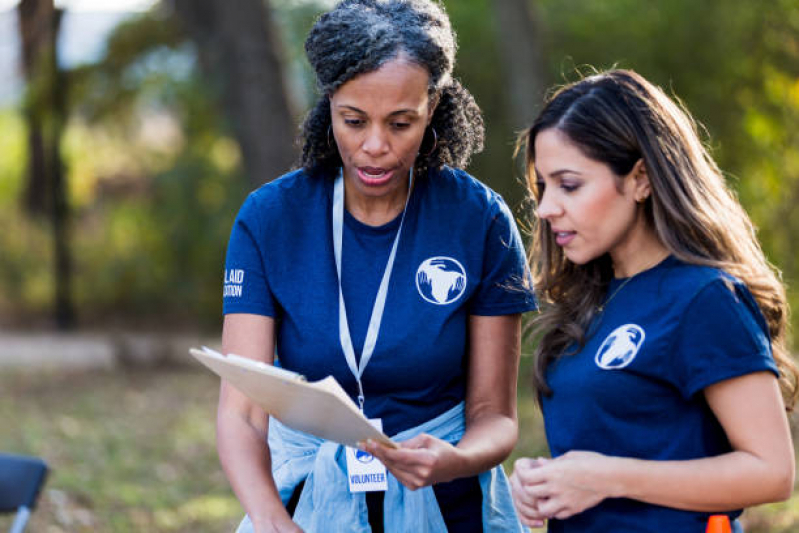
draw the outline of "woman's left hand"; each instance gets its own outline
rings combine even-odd
[[[436,483],[455,479],[460,459],[460,452],[456,447],[442,440],[426,434],[421,434],[399,444],[399,448],[392,449],[371,441],[364,442],[363,449],[380,460],[393,475],[405,486],[411,490],[415,490]]]
[[[613,458],[595,452],[571,451],[559,457],[549,460],[526,472],[523,483],[523,490],[527,497],[538,501],[537,510],[540,516],[548,518],[565,519],[597,505],[606,498],[611,496],[607,480],[612,479]]]

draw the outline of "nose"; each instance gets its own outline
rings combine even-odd
[[[378,156],[386,153],[389,149],[389,144],[387,135],[383,128],[378,125],[374,125],[366,131],[362,146],[362,150],[367,154],[371,156]]]
[[[545,189],[539,201],[535,212],[538,217],[544,220],[550,220],[562,214],[562,207],[548,190]]]

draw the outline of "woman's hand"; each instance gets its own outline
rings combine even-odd
[[[277,512],[262,520],[252,520],[255,533],[303,533],[301,528],[294,523],[284,508],[281,512]]]
[[[539,512],[538,505],[542,500],[528,493],[527,486],[531,484],[529,474],[531,470],[539,467],[548,460],[544,458],[531,459],[529,458],[522,458],[515,461],[513,471],[509,479],[514,506],[519,517],[522,523],[527,526],[537,528],[544,526],[546,517]]]
[[[597,505],[606,498],[611,496],[606,480],[612,479],[613,458],[598,453],[582,451],[571,451],[555,459],[534,462],[528,459],[517,461],[515,465],[512,483],[514,502],[522,520],[528,520],[527,526],[541,527],[540,520],[551,518],[565,519]]]
[[[415,490],[438,482],[449,481],[456,478],[459,465],[461,452],[454,446],[444,441],[426,434],[422,434],[400,443],[398,449],[392,449],[370,440],[364,443],[363,449],[380,460],[393,475],[405,486],[411,490]]]

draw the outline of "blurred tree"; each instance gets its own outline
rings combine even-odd
[[[203,69],[221,93],[224,106],[242,150],[243,160],[250,183],[257,186],[284,173],[295,160],[294,141],[296,129],[290,100],[287,96],[282,63],[282,46],[273,26],[271,10],[262,0],[238,0],[234,8],[224,0],[170,0],[197,46]]]
[[[519,130],[531,124],[543,102],[544,94],[549,84],[544,74],[545,67],[541,45],[541,32],[537,5],[527,0],[493,0],[494,9],[496,13],[497,37],[501,53],[503,75],[507,89],[509,112],[514,130]]]
[[[58,65],[57,50],[57,39],[63,11],[55,8],[53,0],[21,0],[18,7],[19,28],[22,45],[23,69],[27,83],[24,111],[28,127],[29,149],[29,164],[27,185],[25,189],[25,203],[30,214],[47,215],[51,222],[54,254],[54,276],[55,284],[54,318],[59,329],[68,329],[74,325],[75,319],[71,293],[72,263],[70,252],[70,217],[65,174],[61,154],[61,141],[67,115],[66,100],[66,75]]]
[[[518,182],[519,176],[512,162],[512,152],[515,135],[507,89],[507,82],[503,69],[506,63],[498,39],[498,23],[492,0],[448,0],[445,4],[454,28],[458,35],[458,49],[455,76],[461,79],[464,85],[474,96],[484,115],[486,131],[485,150],[474,157],[467,170],[502,195],[511,207],[517,206],[524,190]]]
[[[86,122],[80,146],[87,190],[80,205],[81,240],[79,293],[84,303],[86,318],[143,325],[149,328],[211,324],[217,326],[225,245],[233,217],[248,188],[243,172],[242,150],[228,127],[231,123],[214,103],[216,94],[200,71],[197,49],[182,30],[175,12],[164,5],[122,22],[110,35],[104,57],[74,73],[75,85],[72,95],[77,118]]]

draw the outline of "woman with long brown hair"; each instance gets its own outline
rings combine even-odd
[[[763,255],[751,222],[701,142],[693,119],[659,89],[632,71],[614,70],[584,78],[555,92],[523,139],[527,153],[529,186],[535,198],[538,221],[530,257],[543,312],[533,322],[538,338],[534,379],[543,413],[552,459],[520,459],[511,478],[515,506],[525,524],[540,527],[547,518],[551,532],[703,531],[709,514],[729,513],[735,531],[742,531],[738,518],[744,507],[788,498],[794,483],[794,455],[784,407],[796,399],[796,369],[786,349],[787,303],[778,274]]]

